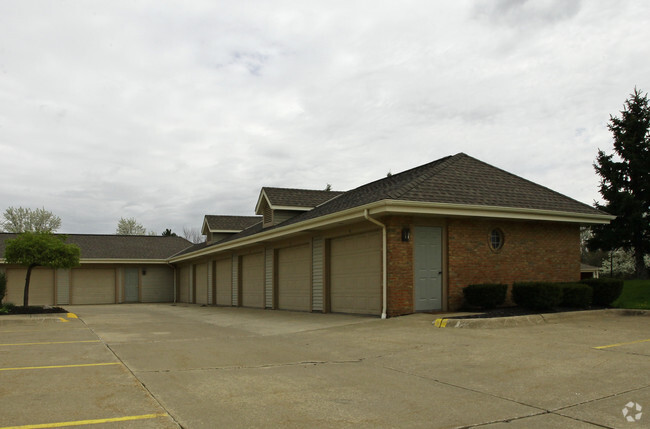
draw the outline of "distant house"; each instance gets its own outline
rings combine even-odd
[[[508,283],[528,280],[575,281],[581,278],[579,231],[581,225],[609,223],[614,217],[539,185],[460,153],[381,179],[346,192],[262,187],[255,208],[255,216],[207,215],[201,228],[207,242],[194,245],[177,237],[69,235],[69,241],[82,247],[82,267],[71,270],[38,270],[33,285],[31,302],[42,304],[148,302],[176,301],[201,304],[321,312],[330,312],[393,316],[422,311],[451,311],[462,306],[462,289],[469,284],[491,282]],[[1,265],[0,269],[8,272],[11,301],[20,302],[25,269]],[[1,234],[0,248],[8,234]]]
[[[73,269],[53,269],[40,267],[33,270],[30,285],[30,304],[37,305],[93,304],[133,302],[169,302],[174,300],[174,268],[168,264],[169,258],[190,246],[191,242],[179,237],[110,235],[66,234],[68,238],[66,242],[78,245],[81,250],[81,266]],[[26,268],[6,264],[0,258],[0,272],[5,272],[8,282],[7,295],[4,301],[22,305]],[[4,255],[6,240],[15,238],[16,234],[0,233],[0,256]]]
[[[444,311],[458,309],[462,304],[462,289],[469,284],[488,282],[509,283],[526,280],[571,281],[580,279],[579,225],[610,223],[612,216],[546,188],[460,153],[367,184],[346,192],[275,188],[262,187],[255,209],[258,218],[245,217],[237,228],[214,227],[214,232],[228,233],[205,243],[191,247],[170,258],[178,274],[177,299],[184,302],[277,309],[381,315],[399,315],[422,311]],[[206,216],[203,230],[209,232],[212,216]],[[233,222],[237,217],[223,217]]]

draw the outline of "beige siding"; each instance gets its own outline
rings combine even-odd
[[[173,269],[167,266],[148,266],[146,269],[146,275],[141,276],[141,302],[172,302],[174,299],[174,279],[173,277],[174,273]]]
[[[116,296],[115,293],[115,268],[79,268],[72,270],[71,293],[71,300],[72,304],[100,304],[115,303]]]
[[[179,273],[179,302],[183,302],[186,303],[190,302],[190,280],[191,266],[186,265],[180,267],[178,271]]]
[[[314,238],[312,246],[312,311],[323,311],[324,307],[323,292],[323,239],[319,237],[318,238]]]
[[[62,305],[69,304],[70,286],[70,269],[56,269],[56,290],[57,296],[56,305]]]
[[[232,301],[232,306],[239,306],[239,287],[238,289],[239,281],[239,258],[235,255],[233,255],[232,260],[232,281],[231,285]]]
[[[273,298],[274,300],[273,291],[273,261],[274,251],[271,249],[266,249],[265,254],[265,308],[274,308]]]
[[[55,275],[54,270],[49,268],[34,268],[31,273],[29,291],[29,305],[55,305],[54,279]],[[23,305],[24,290],[27,268],[10,268],[6,270],[7,282],[7,294],[3,302],[10,302],[19,305]]]
[[[208,304],[208,263],[201,263],[194,266],[195,278],[195,289],[196,293],[195,302],[198,304]]]
[[[264,308],[264,252],[246,255],[241,257],[241,288],[242,294],[241,301],[243,306],[247,307]]]
[[[372,232],[337,238],[331,240],[330,255],[330,288],[331,312],[366,314],[381,314],[381,234],[377,232]]]
[[[216,304],[230,306],[232,305],[232,263],[231,259],[224,259],[216,261]]]
[[[309,243],[302,245],[279,249],[277,253],[278,257],[278,308],[283,309],[309,311],[311,298],[310,289],[311,260]]]
[[[213,296],[214,282],[214,262],[212,261],[207,264],[208,269],[207,274],[207,288],[208,286],[207,295],[207,302],[212,305],[215,301],[215,297]]]

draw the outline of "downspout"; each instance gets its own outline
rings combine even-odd
[[[371,217],[369,215],[368,209],[364,209],[364,215],[365,219],[381,227],[382,229],[382,240],[383,244],[382,253],[382,258],[383,262],[382,265],[383,269],[382,276],[382,311],[381,318],[386,320],[387,316],[387,235],[386,226],[382,223]]]
[[[174,292],[174,296],[173,303],[176,304],[177,302],[177,282],[176,269],[175,265],[172,264],[168,262],[167,263],[173,270],[173,276]]]

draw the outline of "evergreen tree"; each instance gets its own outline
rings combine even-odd
[[[638,278],[648,278],[648,269],[644,261],[644,256],[650,253],[650,109],[648,96],[635,88],[625,104],[620,117],[610,116],[608,128],[612,133],[614,142],[614,153],[609,155],[600,149],[594,166],[600,177],[600,192],[606,204],[595,203],[595,207],[618,217],[608,225],[600,225],[593,227],[593,236],[589,241],[589,248],[609,251],[620,248],[634,254],[635,274]]]

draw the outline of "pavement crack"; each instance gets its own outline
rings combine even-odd
[[[149,370],[137,370],[138,373],[160,373],[181,372],[204,371],[232,370],[262,369],[301,366],[337,365],[346,364],[355,364],[363,362],[366,358],[359,358],[361,359],[347,360],[321,361],[303,361],[272,364],[252,365],[237,365],[213,367],[203,367],[193,368],[171,369]]]

